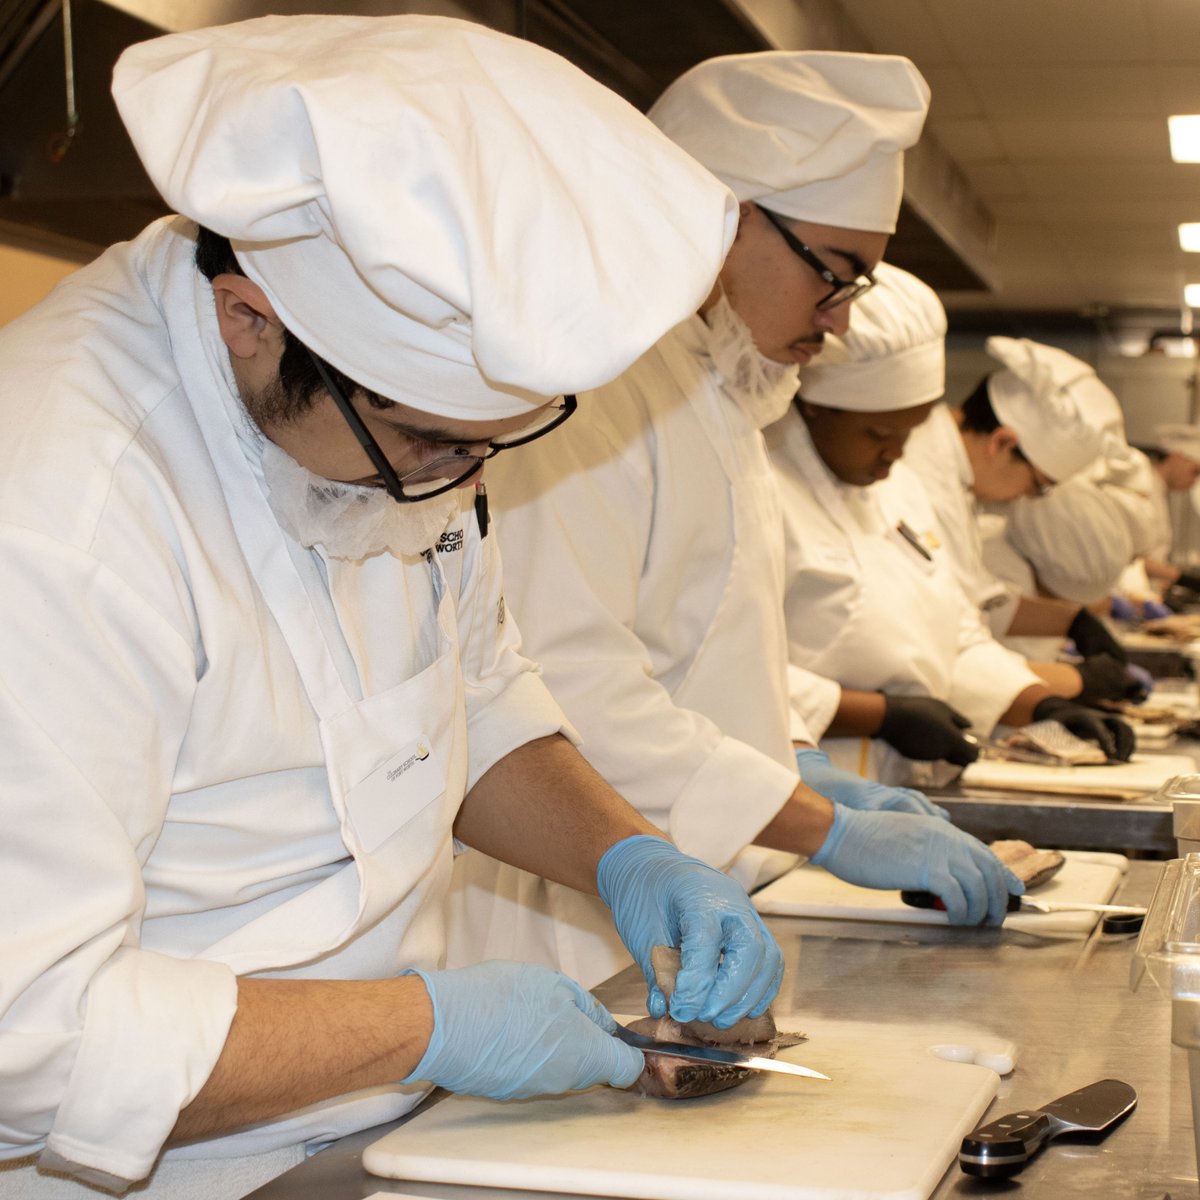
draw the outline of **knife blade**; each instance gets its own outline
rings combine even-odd
[[[810,1068],[775,1059],[759,1056],[749,1056],[724,1048],[658,1041],[646,1035],[640,1034],[618,1024],[616,1036],[629,1045],[646,1053],[653,1053],[716,1065],[770,1071],[778,1073],[828,1081],[830,1077]]]
[[[1138,1101],[1136,1091],[1123,1081],[1105,1079],[1063,1096],[1037,1109],[1019,1110],[977,1127],[963,1139],[958,1157],[963,1173],[986,1178],[1003,1178],[1015,1175],[1044,1143],[1064,1133],[1077,1132],[1105,1133],[1133,1109]]]

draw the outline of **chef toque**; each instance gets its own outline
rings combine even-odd
[[[1080,604],[1091,604],[1107,595],[1136,553],[1128,525],[1117,501],[1105,489],[1086,479],[1076,478],[1056,488],[1043,498],[1018,500],[1011,506],[1006,534],[1011,545],[1030,562],[1040,582],[1055,596]]]
[[[988,377],[988,396],[998,421],[1016,432],[1021,451],[1037,469],[1059,483],[1092,464],[1101,453],[1114,409],[1120,421],[1119,404],[1091,367],[1063,351],[1025,339],[992,336],[986,340],[986,351],[1006,368]]]
[[[813,366],[801,368],[801,397],[806,401],[826,407],[859,412],[885,412],[915,407],[941,398],[945,389],[945,357],[946,313],[936,293],[922,281],[902,269],[881,262],[875,272],[877,285],[857,299],[851,311],[849,329],[842,337],[828,336],[822,353]]]
[[[904,57],[853,53],[772,51],[717,57],[700,63],[671,84],[647,114],[665,133],[724,181],[741,201],[757,201],[785,217],[858,230],[894,233],[902,194],[904,151],[918,141],[929,103],[930,89],[913,64]]]
[[[472,22],[423,16],[324,16],[269,17],[155,39],[126,49],[115,68],[113,96],[150,177],[173,209],[231,239],[239,265],[268,295],[282,322],[310,347],[364,387],[421,410],[465,421],[521,416],[556,395],[594,388],[611,380],[707,298],[736,228],[737,209],[729,192],[625,102],[558,55]]]
[[[1163,424],[1155,427],[1154,433],[1157,446],[1165,452],[1175,452],[1200,462],[1200,426],[1189,424]]]

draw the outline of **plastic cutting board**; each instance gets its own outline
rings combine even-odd
[[[966,767],[957,781],[959,786],[998,789],[1013,788],[1076,795],[1115,793],[1150,794],[1175,775],[1196,773],[1197,767],[1192,756],[1135,753],[1129,762],[1110,765],[1068,767],[996,760],[982,758]]]
[[[389,1178],[654,1200],[926,1200],[956,1156],[961,1139],[978,1121],[998,1089],[999,1076],[989,1067],[937,1057],[932,1047],[945,1042],[996,1045],[996,1038],[965,1029],[777,1018],[782,1028],[804,1028],[810,1040],[782,1054],[831,1075],[829,1083],[761,1073],[735,1090],[691,1101],[653,1100],[606,1088],[559,1098],[501,1103],[449,1095],[369,1147],[362,1158],[366,1170]]]
[[[751,899],[761,913],[779,916],[802,916],[929,924],[947,924],[944,911],[915,908],[902,902],[898,891],[861,888],[843,881],[820,868],[806,865],[794,869],[755,893]],[[1112,898],[1129,863],[1123,855],[1099,852],[1064,851],[1065,865],[1052,879],[1029,894],[1045,900],[1105,903]],[[1053,913],[1013,912],[1005,918],[1005,927],[1033,933],[1089,932],[1101,917],[1094,913]]]

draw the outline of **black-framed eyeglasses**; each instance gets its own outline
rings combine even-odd
[[[527,444],[547,434],[567,420],[578,407],[575,395],[564,395],[559,401],[550,404],[529,424],[508,434],[491,439],[484,454],[472,454],[466,445],[452,446],[447,452],[402,475],[398,475],[376,440],[342,391],[334,382],[324,362],[310,349],[309,355],[326,389],[378,473],[384,487],[392,499],[400,503],[414,503],[444,494],[464,484],[479,471],[485,461],[501,451]],[[429,471],[460,462],[464,468],[452,477],[429,478]]]
[[[1012,447],[1012,455],[1029,469],[1035,491],[1035,498],[1041,498],[1049,494],[1055,486],[1055,482],[1041,478],[1038,470],[1018,445]]]
[[[876,285],[876,279],[870,271],[865,271],[852,280],[845,280],[836,275],[810,247],[800,239],[788,228],[781,217],[760,205],[756,206],[781,235],[790,249],[820,276],[833,289],[814,306],[823,312],[855,299]]]

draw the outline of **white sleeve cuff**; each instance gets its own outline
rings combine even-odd
[[[87,1010],[76,1059],[46,1147],[43,1161],[109,1187],[123,1188],[148,1176],[181,1111],[202,1089],[223,1049],[237,1006],[237,981],[233,971],[221,963],[175,958],[127,947],[116,954],[93,978],[87,992]]]

